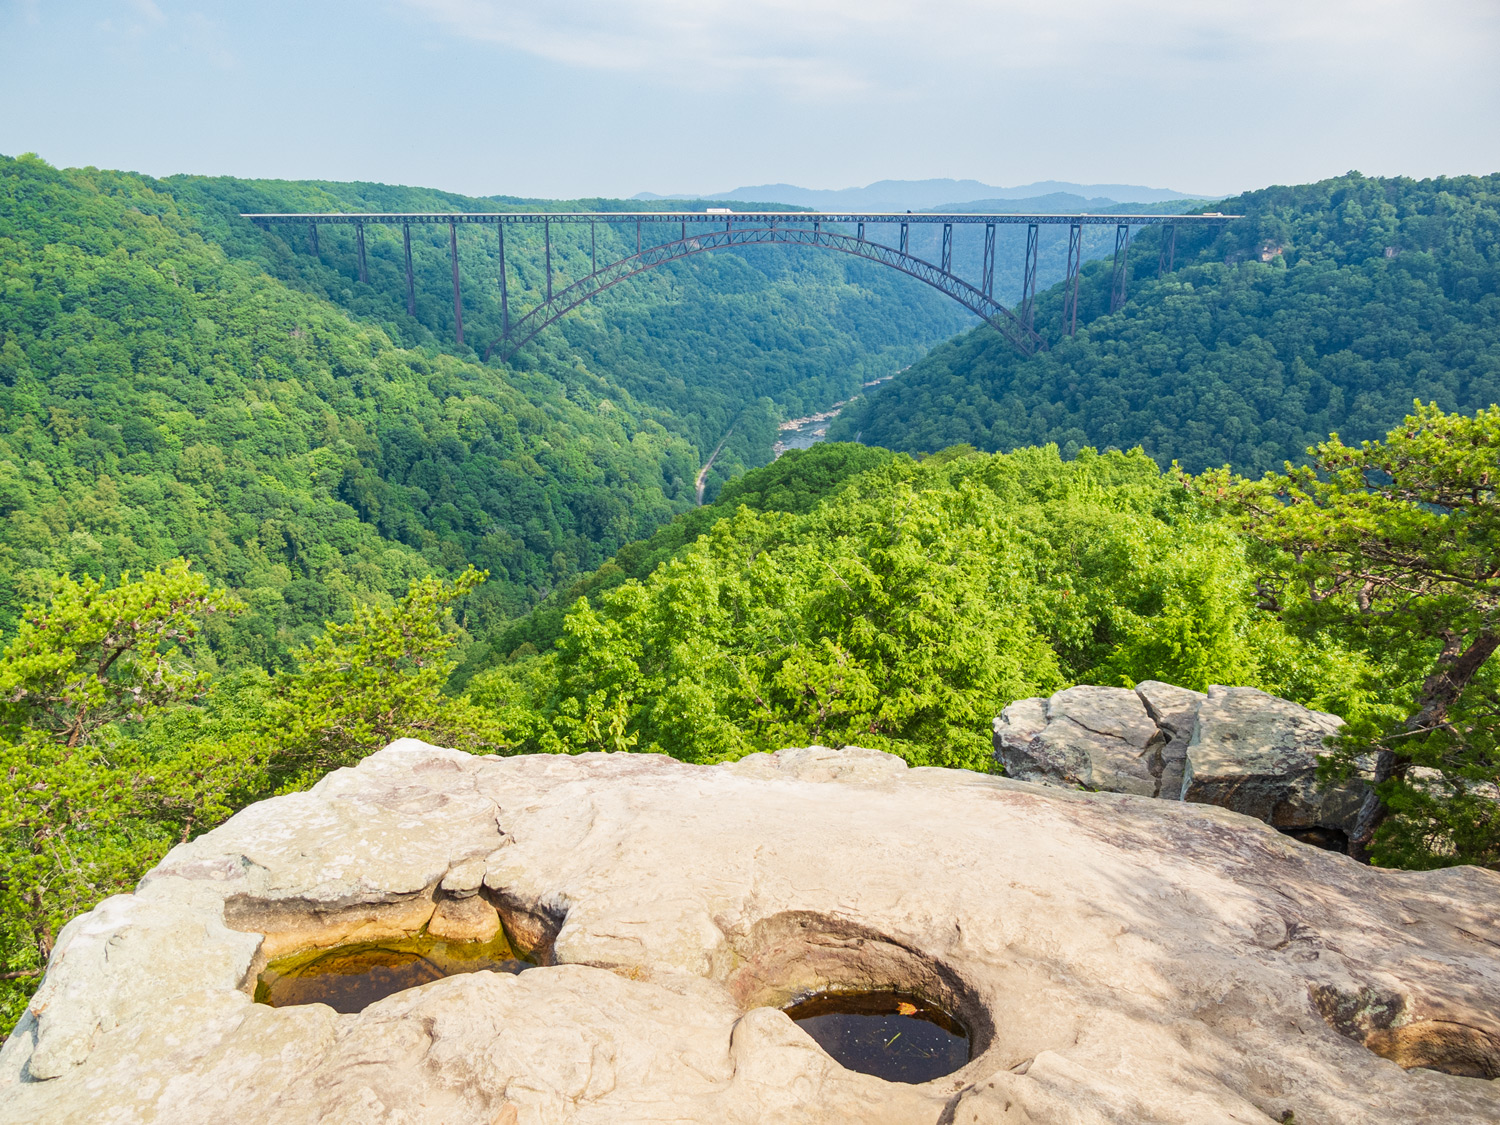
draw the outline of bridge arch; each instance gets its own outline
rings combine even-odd
[[[508,325],[505,334],[490,343],[483,354],[486,361],[495,356],[506,362],[542,331],[574,309],[622,281],[662,265],[708,251],[754,245],[817,246],[886,265],[927,284],[955,300],[1001,332],[1011,343],[1028,354],[1045,347],[1045,342],[1028,323],[979,288],[932,263],[890,246],[855,236],[814,227],[777,225],[736,227],[727,221],[725,228],[690,235],[641,250],[576,280]]]
[[[1135,227],[1163,226],[1157,265],[1158,277],[1172,271],[1178,225],[1216,227],[1241,217],[1215,212],[1191,215],[833,212],[775,211],[730,212],[711,209],[701,212],[447,212],[242,213],[240,217],[264,228],[305,223],[310,253],[319,255],[318,228],[323,223],[354,226],[359,282],[369,283],[364,227],[377,224],[402,226],[406,311],[414,318],[416,309],[410,226],[437,223],[448,227],[456,343],[462,348],[464,339],[457,231],[459,225],[492,225],[497,228],[502,335],[485,349],[486,361],[498,352],[503,361],[572,309],[627,278],[668,262],[711,250],[754,245],[817,246],[883,264],[922,281],[970,309],[1026,355],[1047,347],[1032,327],[1041,226],[1068,226],[1067,272],[1064,282],[1063,332],[1070,337],[1076,331],[1084,228],[1109,224],[1117,228],[1109,310],[1115,313],[1126,301],[1130,232]],[[543,225],[546,264],[546,300],[512,323],[509,312],[504,229],[512,224]],[[1020,310],[1014,313],[993,298],[997,225],[1028,226]],[[591,273],[555,293],[551,249],[552,224],[586,224],[591,226]],[[952,273],[953,226],[985,226],[982,283],[974,285]],[[599,224],[636,223],[637,252],[599,269],[594,228]],[[908,229],[911,224],[943,226],[940,266],[908,254]],[[681,226],[681,238],[642,249],[641,227],[663,223]],[[866,223],[900,225],[899,249],[864,238]],[[822,229],[824,222],[856,227],[857,235]],[[711,228],[688,235],[689,224]]]

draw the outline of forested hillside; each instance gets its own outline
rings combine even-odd
[[[813,249],[764,247],[697,256],[669,264],[602,294],[548,329],[508,365],[511,370],[594,373],[624,389],[670,431],[686,437],[705,457],[729,435],[709,482],[709,495],[740,471],[768,460],[777,420],[809,413],[857,392],[862,383],[904,367],[975,320],[959,305],[885,267]],[[159,184],[202,220],[205,231],[231,255],[254,263],[290,285],[321,296],[384,328],[393,340],[477,359],[501,331],[498,247],[494,228],[472,226],[458,229],[467,348],[455,348],[447,228],[420,225],[412,229],[417,316],[406,316],[400,227],[371,227],[366,230],[370,283],[358,283],[353,228],[324,225],[315,256],[302,226],[263,231],[238,218],[242,211],[593,211],[701,209],[694,201],[648,204],[601,199],[567,201],[475,198],[428,190],[376,185],[172,177]],[[507,272],[512,318],[544,299],[546,287],[542,228],[507,228]],[[558,287],[590,272],[591,240],[588,226],[556,225],[552,231],[552,261]],[[600,263],[635,251],[635,223],[595,228]],[[677,238],[674,226],[645,227],[646,242]]]
[[[1374,438],[1409,411],[1415,397],[1450,410],[1471,410],[1500,400],[1500,176],[1423,180],[1368,178],[1353,174],[1311,185],[1267,188],[1213,205],[1216,210],[1248,216],[1215,235],[1179,236],[1176,272],[1156,281],[1157,231],[1142,232],[1133,246],[1129,303],[1118,314],[1107,314],[1111,264],[1105,259],[1085,266],[1080,298],[1081,326],[1073,340],[1061,335],[1061,286],[1039,297],[1038,328],[1054,345],[1036,357],[1022,358],[987,328],[945,345],[838,418],[829,434],[903,450],[936,450],[961,441],[992,451],[1056,441],[1067,455],[1085,446],[1142,449],[1159,463],[1198,468],[1226,463],[1249,473],[1275,467],[1335,430],[1347,439]]]
[[[399,234],[371,232],[371,284],[357,283],[348,230],[324,230],[319,255],[237,218],[244,209],[462,208],[509,206],[411,189],[176,179],[165,182],[101,170],[57,170],[34,158],[0,159],[0,517],[0,634],[7,633],[21,602],[44,595],[57,573],[114,579],[183,555],[249,602],[249,614],[213,622],[207,633],[218,662],[281,667],[292,647],[363,600],[395,597],[418,575],[481,566],[492,577],[470,601],[467,628],[481,634],[693,504],[693,478],[715,444],[734,429],[719,471],[726,476],[768,459],[779,415],[846,394],[866,376],[895,369],[960,321],[961,309],[886,270],[875,284],[845,272],[841,257],[707,255],[617,291],[552,332],[507,368],[481,366],[472,350],[453,348],[446,246],[418,246],[418,317],[406,317],[397,262]],[[473,231],[464,231],[465,300],[471,339],[484,339],[497,316],[496,283]],[[510,252],[518,301],[541,282],[527,246]],[[577,268],[579,247],[559,248],[560,268]]]
[[[1322,638],[1298,636],[1256,609],[1254,575],[1245,540],[1216,512],[1139,453],[1084,454],[1064,462],[1054,446],[991,457],[960,447],[924,461],[856,447],[825,444],[745,476],[744,491],[632,547],[567,593],[579,601],[545,606],[504,640],[524,642],[503,663],[469,681],[474,700],[499,715],[524,751],[649,750],[707,763],[792,745],[852,743],[896,752],[916,764],[992,769],[990,721],[1008,701],[1077,683],[1133,683],[1150,677],[1201,689],[1212,683],[1250,684],[1352,715],[1367,707],[1371,664]]]
[[[574,568],[588,569],[690,503],[698,452],[613,386],[583,371],[506,378],[437,351],[401,349],[378,327],[355,323],[341,310],[228,258],[171,197],[134,176],[98,171],[61,172],[26,158],[4,163],[0,182],[0,262],[7,294],[0,316],[0,616],[8,628],[19,601],[43,595],[57,573],[111,578],[183,555],[243,594],[254,610],[213,640],[222,660],[275,665],[291,644],[362,597],[389,598],[420,574],[475,563],[492,571],[493,612],[513,612]]]

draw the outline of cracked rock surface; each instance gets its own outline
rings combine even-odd
[[[0,1053],[0,1122],[480,1125],[837,1122],[920,1125],[1276,1122],[1497,1122],[1500,1110],[1500,876],[1470,867],[1423,873],[1383,872],[1299,843],[1222,807],[1071,791],[958,771],[913,768],[874,750],[801,748],[709,768],[640,754],[480,758],[404,740],[302,793],[262,802],[166,857],[133,894],[113,897],[66,927],[32,1008]],[[434,921],[485,928],[492,913],[541,966],[518,975],[471,971],[397,993],[349,1015],[318,1004],[277,1008],[251,1002],[255,978],[268,957],[305,948],[415,934]],[[953,1075],[915,1086],[844,1070],[778,1008],[831,986],[910,989],[944,1006],[971,1030],[972,1060]],[[1079,694],[1062,702],[1056,719],[1145,753],[1166,721],[1115,702],[1111,728]],[[1138,779],[1126,748],[1115,770]]]
[[[1365,788],[1359,779],[1327,789],[1317,787],[1316,770],[1325,739],[1339,730],[1342,720],[1251,688],[1212,686],[1206,694],[1148,680],[1134,689],[1082,686],[1062,690],[1049,699],[1033,698],[1010,704],[994,722],[995,755],[1011,777],[1044,784],[1218,805],[1284,829],[1349,831],[1356,819]]]

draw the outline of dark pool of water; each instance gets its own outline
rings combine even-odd
[[[271,962],[258,978],[255,1001],[278,1007],[321,1002],[343,1013],[358,1012],[373,1003],[395,993],[453,975],[484,970],[517,973],[533,966],[517,958],[502,935],[490,942],[445,943],[422,935],[408,940],[345,945],[324,950],[305,951]]]
[[[969,1062],[969,1042],[965,1029],[945,1011],[918,997],[894,992],[868,993],[824,993],[787,1008],[785,1012],[843,1067],[898,1082],[922,1083],[953,1072]]]
[[[1323,849],[1348,854],[1349,850],[1348,835],[1343,831],[1336,828],[1313,827],[1309,828],[1281,828],[1277,830],[1301,842]]]

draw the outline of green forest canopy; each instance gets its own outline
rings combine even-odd
[[[1007,702],[1077,683],[1131,684],[1150,677],[1200,689],[1212,683],[1247,684],[1349,714],[1367,705],[1362,657],[1288,632],[1255,610],[1254,575],[1245,538],[1142,454],[1084,452],[1065,462],[1054,446],[990,457],[962,447],[923,461],[880,453],[861,464],[840,445],[823,445],[747,475],[739,496],[712,509],[719,518],[692,537],[663,529],[644,550],[631,549],[568,592],[589,594],[568,608],[546,604],[501,642],[524,641],[506,662],[469,682],[475,700],[503,715],[527,750],[641,749],[708,763],[789,745],[851,743],[892,751],[917,764],[990,769],[990,721]],[[822,500],[807,505],[798,478],[828,483]]]
[[[398,234],[371,232],[372,284],[357,283],[347,230],[324,232],[320,256],[237,218],[243,209],[464,208],[519,206],[410,189],[181,178],[162,180],[92,169],[60,171],[33,157],[0,161],[0,525],[0,634],[9,629],[24,601],[45,597],[57,573],[113,579],[185,556],[248,603],[249,613],[210,622],[206,643],[220,666],[286,667],[292,649],[363,601],[391,603],[416,577],[478,565],[491,577],[468,604],[467,629],[483,635],[692,505],[694,476],[709,450],[733,427],[709,495],[729,476],[768,459],[779,415],[850,393],[865,376],[892,371],[963,321],[961,310],[890,272],[829,256],[719,255],[679,264],[632,288],[623,286],[506,368],[479,366],[473,353],[448,346],[446,250],[418,244],[419,316],[407,318],[397,268]],[[481,339],[496,321],[495,286],[478,245],[462,248],[471,333]],[[533,256],[519,243],[510,254],[520,298],[540,279]],[[560,247],[561,267],[576,268],[578,248]]]
[[[1500,400],[1500,175],[1413,180],[1368,178],[1353,173],[1320,183],[1250,192],[1214,205],[1216,210],[1248,216],[1213,236],[1179,231],[1176,272],[1155,280],[1159,230],[1145,229],[1134,242],[1129,301],[1119,313],[1108,314],[1111,263],[1093,262],[1082,270],[1079,334],[1067,340],[1061,327],[1061,286],[1038,297],[1038,329],[1054,346],[1039,355],[1024,358],[983,328],[940,347],[898,378],[843,412],[828,434],[916,453],[966,442],[989,451],[1056,442],[1067,456],[1085,446],[1128,449],[1138,445],[1162,466],[1175,460],[1192,470],[1227,464],[1250,474],[1278,467],[1335,431],[1351,441],[1379,437],[1419,399],[1467,412]]]

